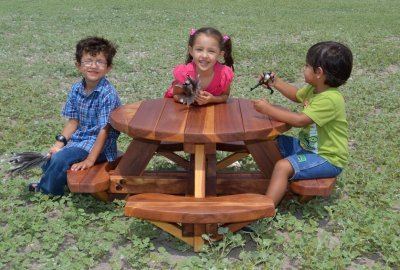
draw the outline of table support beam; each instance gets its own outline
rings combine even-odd
[[[205,190],[206,173],[205,169],[206,167],[206,163],[205,148],[204,144],[196,144],[195,147],[195,167],[194,171],[195,185],[195,192],[194,194],[195,198],[204,198],[206,194],[205,195],[206,189]]]

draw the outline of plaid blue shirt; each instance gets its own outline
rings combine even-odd
[[[110,121],[110,112],[121,105],[120,99],[113,85],[104,77],[103,77],[93,91],[87,97],[85,90],[85,79],[75,83],[72,87],[61,115],[69,119],[71,118],[78,119],[79,124],[77,129],[73,134],[65,147],[77,147],[85,150],[90,153],[101,129],[105,127]],[[102,151],[105,155],[108,161],[112,161],[116,159],[117,155],[117,145],[116,141],[120,133],[111,127]]]

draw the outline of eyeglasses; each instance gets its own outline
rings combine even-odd
[[[81,65],[85,67],[91,67],[94,63],[97,67],[101,68],[105,68],[107,66],[107,62],[106,62],[99,60],[94,61],[92,60],[83,60],[85,61],[81,61]]]

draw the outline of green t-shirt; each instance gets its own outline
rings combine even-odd
[[[303,113],[309,117],[315,122],[312,125],[302,128],[299,133],[300,144],[305,149],[321,156],[326,159],[332,164],[342,168],[346,165],[348,158],[348,125],[346,119],[344,98],[337,88],[330,88],[320,93],[314,93],[314,87],[308,85],[299,90],[296,95],[297,99],[303,103],[304,108]]]

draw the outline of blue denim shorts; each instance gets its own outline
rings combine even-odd
[[[299,139],[294,137],[283,135],[281,135],[276,138],[277,143],[278,141],[279,150],[282,156],[290,162],[294,170],[294,174],[289,180],[313,179],[316,178],[326,178],[335,177],[342,172],[342,168],[335,166],[319,155],[309,151],[303,149],[300,145]]]

